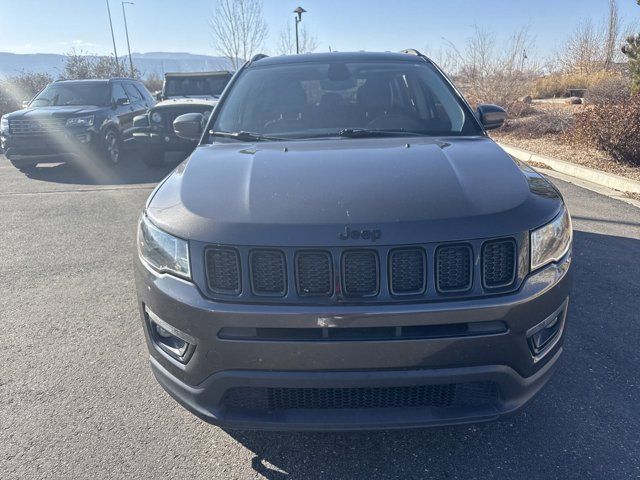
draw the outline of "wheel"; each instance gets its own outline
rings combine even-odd
[[[144,147],[141,151],[141,156],[143,161],[147,166],[152,167],[161,167],[164,163],[165,152],[161,148],[153,147]]]
[[[109,130],[105,133],[103,142],[104,146],[103,154],[105,161],[115,165],[119,163],[122,153],[122,147],[120,139],[117,133],[113,130]]]

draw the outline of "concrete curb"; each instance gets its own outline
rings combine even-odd
[[[551,169],[567,175],[591,182],[605,187],[623,192],[636,193],[640,193],[640,182],[636,181],[617,175],[604,172],[550,157],[539,155],[529,151],[502,144],[499,145],[509,154],[524,162],[537,162],[546,165]]]

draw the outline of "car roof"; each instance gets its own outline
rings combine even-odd
[[[233,74],[229,71],[224,70],[222,71],[214,71],[192,72],[168,72],[164,74],[165,78],[178,77],[191,77],[214,76],[227,76]]]
[[[87,79],[65,80],[58,80],[54,83],[62,83],[66,84],[77,83],[108,83],[114,81],[129,81],[138,82],[140,81],[132,78],[128,78],[122,77],[123,78],[100,79]]]
[[[251,64],[256,66],[314,62],[329,62],[338,61],[343,62],[366,61],[406,61],[410,62],[427,61],[431,60],[415,51],[406,51],[412,53],[398,52],[369,52],[362,51],[358,52],[338,52],[308,53],[297,55],[286,55],[270,57],[265,56],[254,60]]]

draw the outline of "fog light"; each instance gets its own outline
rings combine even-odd
[[[149,309],[145,307],[145,311],[148,323],[149,330],[152,341],[158,348],[173,358],[183,363],[187,363],[195,348],[195,339],[165,322]]]
[[[557,342],[561,335],[563,328],[567,310],[568,298],[560,308],[542,322],[533,327],[527,331],[527,338],[530,348],[536,359],[536,361],[543,357]]]

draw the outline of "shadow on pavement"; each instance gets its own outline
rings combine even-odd
[[[185,154],[171,153],[166,154],[164,166],[155,168],[151,168],[144,164],[135,150],[126,153],[119,164],[111,165],[97,158],[76,158],[72,159],[63,157],[56,159],[59,163],[39,164],[38,166],[25,168],[21,170],[28,178],[61,184],[90,185],[121,185],[155,183],[159,182],[185,158]]]
[[[226,432],[255,454],[252,463],[253,470],[269,479],[300,478],[570,478],[629,478],[637,476],[640,467],[639,444],[640,418],[636,410],[640,392],[638,374],[640,363],[640,266],[640,240],[576,231],[575,235],[574,258],[574,282],[564,355],[557,373],[539,395],[514,416],[496,422],[447,428],[351,433],[282,433],[230,431]]]

